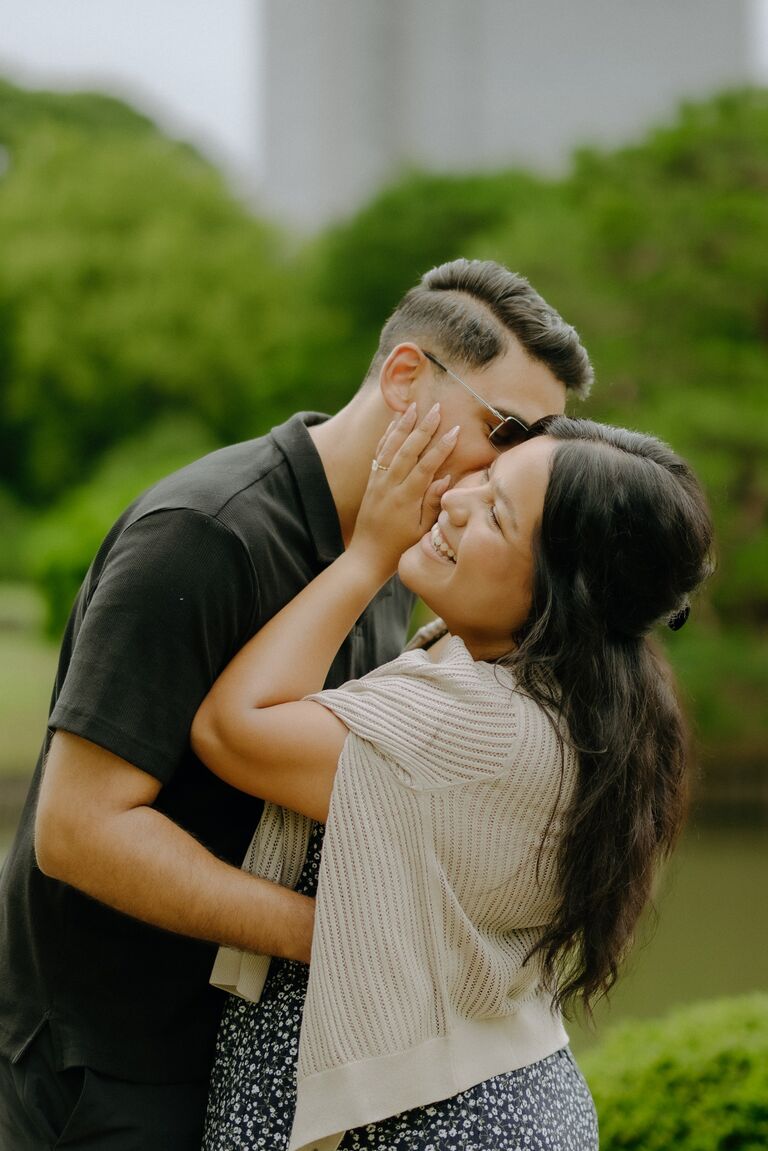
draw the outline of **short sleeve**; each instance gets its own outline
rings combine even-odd
[[[256,599],[255,575],[243,544],[217,520],[196,511],[181,509],[151,513],[126,528],[112,547],[77,631],[68,669],[48,724],[51,728],[68,730],[101,746],[167,783],[188,751],[189,732],[194,713],[216,677],[253,628]]]
[[[440,662],[432,662],[423,651],[409,651],[361,679],[309,696],[335,713],[355,735],[373,745],[403,784],[416,789],[430,789],[497,777],[505,771],[518,742],[519,709],[511,678],[492,665],[474,661],[460,638],[452,637]]]

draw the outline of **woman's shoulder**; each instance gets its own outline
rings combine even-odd
[[[556,719],[556,694],[551,685],[541,693],[529,690],[521,684],[514,667],[503,663],[475,660],[461,637],[448,632],[442,620],[437,620],[423,629],[396,659],[369,672],[359,683],[362,691],[366,684],[375,685],[384,693],[392,692],[402,698],[405,691],[415,704],[415,697],[432,697],[433,705],[439,699],[445,699],[445,706],[455,707],[459,703],[485,711],[489,708],[510,719],[526,717],[522,726],[532,734],[538,727],[555,725],[562,732],[562,723]],[[418,637],[423,640],[426,631],[432,642],[414,642]]]
[[[370,672],[363,681],[394,679],[402,681],[404,676],[417,691],[419,683],[432,690],[444,690],[455,698],[467,695],[478,699],[487,698],[512,706],[517,692],[516,678],[512,672],[501,665],[474,659],[461,637],[449,633],[444,627],[438,639],[428,646],[409,646],[395,660]]]
[[[448,670],[460,668],[474,675],[505,687],[515,689],[517,685],[517,678],[512,668],[501,662],[492,662],[474,659],[462,638],[450,632],[442,619],[436,618],[417,630],[398,658],[390,666],[424,666],[426,660]]]

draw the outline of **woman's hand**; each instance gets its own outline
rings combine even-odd
[[[349,547],[249,640],[215,682],[191,725],[193,750],[212,771],[234,786],[322,821],[326,818],[337,765],[348,732],[342,721],[319,703],[302,698],[322,689],[333,659],[353,625],[397,567],[401,554],[431,528],[450,478],[433,479],[456,445],[458,428],[436,438],[440,417],[438,404],[416,427],[415,406],[391,425],[377,447],[377,469],[372,472]]]
[[[456,445],[459,432],[458,425],[436,439],[435,434],[440,422],[440,407],[436,403],[416,427],[416,409],[413,403],[401,417],[392,422],[379,443],[375,458],[378,467],[372,471],[360,509],[348,551],[362,557],[367,564],[387,578],[395,572],[401,555],[431,529],[438,515],[441,497],[450,485],[450,475],[435,481],[435,474],[448,458]]]

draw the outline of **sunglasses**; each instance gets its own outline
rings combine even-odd
[[[488,432],[488,439],[492,446],[499,451],[519,445],[545,432],[557,415],[546,415],[528,426],[523,420],[511,415],[504,416],[481,396],[468,384],[430,352],[422,349],[424,356],[463,387],[500,422]]]

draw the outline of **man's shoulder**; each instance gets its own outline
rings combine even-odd
[[[261,437],[221,448],[164,477],[138,497],[119,517],[104,539],[90,568],[87,584],[91,590],[114,555],[135,556],[143,563],[157,547],[163,554],[172,553],[178,563],[195,562],[195,548],[200,549],[200,560],[212,550],[221,555],[240,553],[252,568],[260,556],[277,548],[297,547],[297,541],[312,536],[306,525],[306,500],[326,488],[325,501],[336,516],[321,463],[306,426],[323,418],[312,413],[299,413]]]
[[[274,513],[276,505],[282,505],[284,513],[291,514],[298,499],[298,489],[317,486],[324,477],[322,466],[309,434],[308,427],[327,418],[319,413],[301,412],[259,437],[221,448],[164,477],[140,496],[122,517],[124,525],[155,512],[186,510],[221,519],[237,531],[240,521],[251,522],[263,501],[268,501]]]
[[[128,520],[132,521],[156,512],[178,510],[198,512],[215,518],[242,493],[254,488],[271,473],[285,464],[285,457],[269,434],[261,437],[221,448],[162,478],[138,498],[128,511]]]

